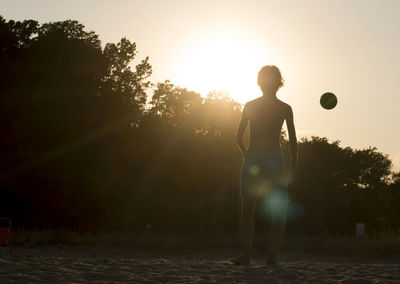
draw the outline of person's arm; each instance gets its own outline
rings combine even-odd
[[[291,158],[291,163],[290,165],[293,176],[297,174],[297,163],[298,159],[297,148],[297,139],[296,134],[293,117],[293,112],[291,107],[289,105],[286,121],[288,131],[290,148]]]
[[[243,109],[240,122],[237,130],[236,137],[236,142],[244,156],[246,155],[247,150],[244,143],[243,138],[246,127],[249,119],[247,113],[247,105],[246,103]]]

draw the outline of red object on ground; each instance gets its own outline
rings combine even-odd
[[[0,246],[8,246],[9,248],[9,253],[11,256],[12,252],[11,231],[12,227],[11,219],[10,218],[0,217],[0,221],[6,221],[8,222],[8,226],[0,225]]]

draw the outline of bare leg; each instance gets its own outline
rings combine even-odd
[[[271,226],[271,230],[269,242],[269,247],[267,257],[267,263],[270,264],[277,264],[278,262],[278,252],[280,247],[283,240],[285,227],[285,223],[275,223],[277,224],[272,223]]]
[[[243,197],[242,200],[242,209],[240,221],[240,234],[242,243],[243,251],[242,255],[236,258],[231,260],[234,264],[249,264],[250,260],[252,245],[254,230],[253,220],[255,212],[256,206],[256,199],[251,199]]]
[[[285,228],[286,219],[287,203],[287,199],[285,199],[285,195],[280,196],[279,194],[271,197],[271,223],[269,243],[267,258],[266,262],[269,264],[278,264],[278,252],[280,247],[283,240]]]

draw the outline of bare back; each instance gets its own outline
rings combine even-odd
[[[290,106],[276,98],[270,98],[260,97],[245,104],[243,111],[243,115],[250,123],[250,141],[247,153],[247,157],[266,156],[270,156],[272,157],[281,156],[280,139],[281,131],[284,120],[287,118],[288,114],[291,110]]]

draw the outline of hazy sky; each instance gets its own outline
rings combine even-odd
[[[279,98],[292,105],[298,136],[315,135],[324,136],[331,140],[340,140],[342,146],[351,146],[359,149],[374,146],[395,160],[396,166],[400,171],[400,118],[398,114],[400,107],[400,93],[398,87],[400,76],[400,0],[343,0],[253,1],[183,0],[103,1],[87,0],[83,1],[39,0],[35,1],[1,0],[1,15],[8,20],[35,19],[41,23],[69,19],[76,19],[99,35],[102,43],[119,41],[124,36],[135,42],[139,51],[138,61],[148,55],[153,68],[152,82],[169,79],[177,85],[205,94],[212,89],[225,90],[235,99],[242,103],[262,95],[256,84],[256,76],[260,67],[267,64],[275,64],[280,68],[286,81],[285,85],[278,93]],[[319,97],[326,91],[334,92],[339,100],[338,106],[329,112],[319,107]]]

